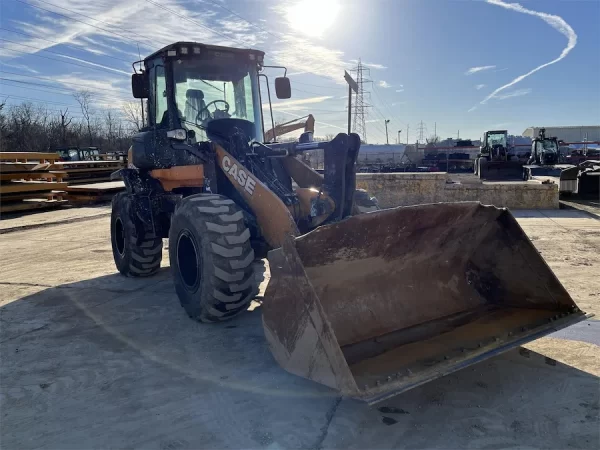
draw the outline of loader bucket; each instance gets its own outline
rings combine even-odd
[[[329,386],[346,395],[374,403],[533,340],[585,318],[508,210],[469,202],[400,207],[355,216],[334,224],[323,226],[303,236],[287,239],[282,247],[268,254],[272,277],[263,302],[263,322],[266,338],[276,360],[287,371]]]

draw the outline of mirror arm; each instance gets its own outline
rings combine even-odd
[[[288,76],[287,75],[287,68],[283,66],[276,66],[264,65],[263,68],[273,68],[284,69],[284,77]]]
[[[276,133],[273,115],[273,113],[271,101],[270,90],[268,77],[264,74],[259,74],[259,78],[264,77],[266,81],[266,84],[268,96],[269,106],[271,118],[273,132],[274,136],[274,141],[276,138]],[[261,106],[261,115],[262,113],[262,104]],[[259,89],[260,91],[260,86]]]

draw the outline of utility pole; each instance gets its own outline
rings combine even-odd
[[[410,126],[408,123],[407,125],[406,141],[406,145],[408,145],[409,141],[409,134]]]
[[[434,122],[434,138],[437,138],[437,122]]]
[[[418,142],[423,142],[424,140],[424,136],[426,132],[426,127],[423,122],[422,120],[419,125],[418,130],[419,134],[418,135]]]
[[[400,137],[402,130],[398,130],[397,144],[401,144],[401,137]]]
[[[385,121],[386,138],[386,145],[389,145],[388,128],[388,124],[390,121],[391,120],[387,119]]]
[[[353,131],[358,134],[363,142],[367,142],[366,120],[367,110],[370,106],[367,102],[369,92],[365,90],[365,84],[373,81],[369,79],[370,74],[370,70],[364,66],[359,58],[358,64],[356,69],[349,71],[357,73],[355,79],[358,86],[353,107]]]

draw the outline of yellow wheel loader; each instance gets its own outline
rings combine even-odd
[[[221,322],[244,312],[257,292],[252,262],[266,248],[272,276],[261,306],[265,336],[276,360],[285,370],[339,390],[343,394],[373,403],[517,346],[585,318],[508,211],[474,203],[417,205],[357,214],[355,167],[360,144],[358,135],[338,134],[332,141],[316,143],[304,138],[296,143],[264,144],[263,105],[270,105],[270,94],[263,52],[178,41],[141,60],[144,70],[131,76],[134,97],[147,99],[147,126],[134,136],[127,167],[119,172],[128,190],[114,198],[111,225],[111,239],[116,267],[126,276],[149,276],[159,270],[163,239],[168,237],[171,271],[179,301],[189,316],[203,322]],[[314,172],[298,158],[306,150],[323,149],[324,175]],[[274,79],[277,98],[290,98],[290,81],[285,76]],[[260,92],[259,79],[265,78],[267,98]]]

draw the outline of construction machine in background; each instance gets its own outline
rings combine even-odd
[[[290,121],[285,123],[279,124],[265,132],[264,138],[265,142],[269,142],[276,141],[277,137],[300,129],[304,129],[303,135],[300,140],[302,142],[308,142],[312,141],[312,135],[314,132],[315,120],[312,114],[296,119]],[[307,119],[305,121],[299,122],[298,121],[303,119]]]
[[[556,137],[546,137],[544,127],[539,132],[539,136],[532,141],[531,156],[527,164],[523,166],[523,180],[535,179],[552,181],[558,185],[560,194],[576,194],[584,198],[598,198],[600,183],[600,161],[592,160],[585,160],[575,164],[560,164],[561,159],[559,143]]]
[[[523,176],[522,168],[523,164],[508,143],[508,134],[507,130],[498,130],[494,131],[486,131],[483,136],[480,151],[474,163],[474,172],[480,179],[489,180],[506,180],[521,179]]]
[[[244,312],[257,292],[253,262],[259,250],[267,246],[271,277],[261,307],[265,337],[276,360],[285,370],[339,390],[343,394],[373,403],[520,345],[585,318],[508,211],[475,203],[420,205],[356,214],[356,160],[360,145],[359,135],[341,133],[329,142],[264,144],[262,105],[259,78],[266,78],[263,52],[178,41],[141,60],[144,70],[131,76],[134,98],[148,98],[147,125],[133,138],[128,167],[118,172],[127,189],[112,200],[111,239],[116,268],[126,276],[149,276],[157,272],[161,264],[163,239],[168,237],[171,272],[179,301],[190,318],[205,322],[226,321]],[[324,175],[312,170],[297,157],[306,150],[323,149]],[[290,81],[285,76],[274,79],[277,98],[290,98]]]
[[[557,137],[547,137],[544,128],[539,130],[539,135],[532,140],[530,156],[527,162],[523,167],[523,180],[527,181],[537,177],[542,177],[559,184],[559,192],[572,192],[574,188],[571,180],[561,180],[561,172],[566,169],[573,167],[572,165],[558,163],[561,161],[559,143]]]

